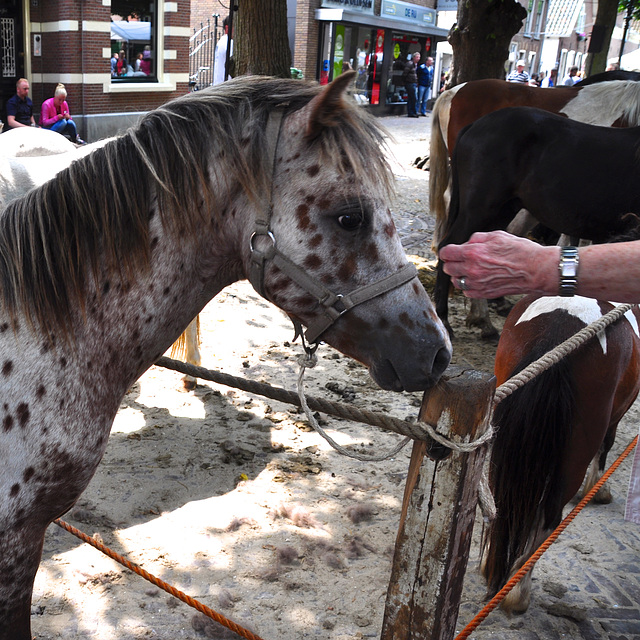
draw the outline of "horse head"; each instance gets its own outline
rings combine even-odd
[[[385,136],[371,116],[345,98],[344,93],[355,77],[347,72],[318,94],[304,107],[285,117],[278,131],[274,128],[274,161],[270,219],[263,227],[256,245],[266,245],[262,293],[297,321],[308,327],[307,336],[311,342],[320,339],[368,366],[372,376],[381,387],[396,390],[416,390],[428,388],[436,382],[450,361],[451,347],[448,336],[403,250],[388,205],[394,180],[384,154]]]

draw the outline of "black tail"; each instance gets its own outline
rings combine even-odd
[[[491,457],[490,481],[497,508],[497,517],[485,533],[485,560],[483,570],[491,595],[495,594],[508,579],[517,559],[525,553],[530,533],[538,527],[553,528],[559,523],[562,512],[564,491],[561,466],[571,434],[574,398],[570,361],[566,358],[505,399],[497,406],[494,416],[496,434]],[[549,349],[541,347],[518,364],[514,374],[544,354]]]

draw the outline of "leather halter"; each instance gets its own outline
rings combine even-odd
[[[345,294],[336,293],[329,289],[284,255],[277,249],[275,236],[270,229],[270,221],[273,210],[273,179],[275,174],[276,156],[283,117],[283,109],[276,109],[270,113],[266,129],[266,152],[272,160],[272,178],[267,201],[262,209],[256,214],[255,229],[250,239],[251,256],[249,274],[249,279],[255,290],[265,299],[270,300],[266,293],[264,285],[264,276],[266,265],[269,261],[315,299],[320,306],[320,316],[310,323],[304,336],[310,344],[317,343],[319,337],[337,321],[341,316],[354,307],[410,282],[417,274],[415,266],[409,263],[398,271],[377,281]],[[259,243],[265,248],[259,248],[256,241],[261,237],[267,240]],[[301,333],[297,325],[296,331]]]

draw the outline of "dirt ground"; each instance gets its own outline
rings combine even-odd
[[[180,374],[153,366],[126,395],[114,425],[107,452],[91,485],[65,519],[159,577],[268,640],[379,638],[410,448],[385,462],[365,463],[338,455],[309,427],[305,416],[293,407],[212,383],[202,383],[192,392],[180,391]],[[38,640],[113,640],[225,638],[237,637],[52,524],[48,533],[33,600],[33,632]],[[471,638],[640,638],[640,634],[615,635],[592,622],[593,610],[626,607],[593,585],[592,571],[607,572],[603,580],[619,590],[634,579],[636,599],[640,591],[637,578],[630,569],[640,555],[640,534],[622,519],[630,460],[613,476],[614,503],[588,509],[535,569],[533,604],[527,614],[511,618],[495,611]],[[300,352],[289,321],[243,282],[228,288],[207,306],[202,316],[202,366],[295,390]],[[316,368],[306,372],[306,394],[336,400],[410,420],[417,418],[422,394],[381,392],[363,367],[323,345]],[[409,161],[427,146],[427,121],[420,120],[421,132],[406,131],[407,122],[391,117],[384,122],[397,135],[398,177],[401,194],[394,211],[407,251],[430,261],[429,234],[433,224],[426,212],[428,174],[410,166]],[[477,331],[464,328],[465,299],[453,297],[451,322],[455,329],[454,362],[492,372],[495,346],[478,341]],[[340,444],[374,455],[389,450],[400,438],[368,426],[323,416],[320,422]],[[461,629],[483,605],[484,587],[477,573],[479,524],[475,533],[459,621]],[[638,430],[637,404],[622,424],[615,451],[620,451]]]

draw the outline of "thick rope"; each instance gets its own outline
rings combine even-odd
[[[419,440],[433,440],[455,451],[466,453],[473,451],[491,440],[493,433],[490,429],[477,439],[469,442],[454,442],[441,435],[430,425],[421,421],[411,422],[392,417],[382,413],[363,410],[354,406],[309,396],[306,400],[310,409],[338,417],[375,426]],[[193,377],[208,380],[303,408],[299,396],[294,392],[223,373],[164,357],[160,357],[155,363],[158,366],[168,368]]]
[[[503,587],[456,637],[455,640],[465,640],[486,618],[502,601],[513,588],[533,567],[543,554],[554,542],[599,490],[634,448],[639,440],[637,435],[618,458],[593,487],[564,519],[549,537],[540,545],[536,551]]]
[[[494,400],[496,405],[506,397],[541,373],[546,370],[610,325],[615,322],[636,305],[630,304],[624,304],[616,307],[600,318],[582,329],[546,354],[528,366],[515,376],[508,380],[496,389]]]
[[[55,519],[54,523],[119,563],[168,593],[184,602],[215,621],[229,629],[246,640],[263,640],[259,636],[244,628],[179,590],[141,568],[140,566],[128,560],[121,555],[61,519]]]

